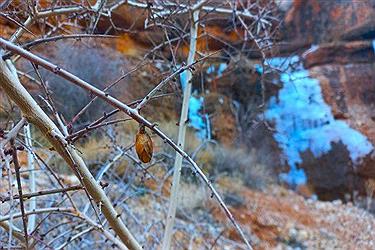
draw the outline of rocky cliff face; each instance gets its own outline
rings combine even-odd
[[[286,162],[292,168],[305,170],[307,182],[319,196],[325,199],[341,198],[354,190],[365,191],[364,180],[375,178],[375,158],[372,147],[375,143],[375,0],[328,1],[324,0],[305,0],[281,1],[275,0],[275,7],[282,22],[273,48],[265,53],[270,57],[286,58],[296,54],[303,64],[298,72],[308,77],[311,82],[300,82],[303,88],[314,87],[315,93],[293,99],[307,105],[300,109],[307,117],[303,118],[300,113],[291,115],[284,110],[282,121],[291,123],[290,127],[284,127],[284,142],[289,143],[298,130],[298,149],[280,144],[280,138],[268,125],[262,123],[264,107],[271,108],[270,98],[274,97],[273,104],[280,105],[285,85],[285,75],[269,74],[265,82],[266,91],[265,100],[262,99],[261,73],[255,69],[260,65],[259,53],[251,52],[246,54],[247,58],[229,58],[224,63],[229,66],[219,75],[211,75],[203,70],[205,93],[199,92],[205,95],[205,112],[210,118],[213,138],[230,147],[239,144],[260,149],[260,161],[278,168]],[[98,23],[98,32],[105,32],[112,26],[111,32],[121,38],[102,42],[128,57],[142,57],[157,44],[167,60],[170,57],[168,43],[164,43],[164,33],[151,25],[145,29],[145,21],[148,17],[147,10],[124,4],[113,12],[111,18],[102,16]],[[199,32],[201,38],[198,42],[198,50],[207,52],[220,49],[239,48],[243,43],[243,30],[230,28],[232,24],[230,15],[226,15],[220,22],[206,21]],[[134,83],[143,82],[142,86],[134,89],[130,99],[141,96],[141,91],[154,86],[158,68],[144,70],[151,78],[141,76]],[[311,105],[324,105],[324,113],[315,113],[315,118],[323,114],[329,116],[317,121],[310,112]],[[6,37],[16,28],[2,19],[0,33]],[[183,43],[176,49],[178,60],[185,58],[188,50],[188,43]],[[350,132],[339,135],[331,135],[337,128],[333,126],[327,128],[327,124],[338,124]],[[316,141],[314,145],[309,142],[313,138],[311,134],[327,139],[322,143]],[[193,81],[196,90],[201,88],[201,76]],[[292,148],[295,159],[290,161],[287,151]],[[181,23],[187,23],[188,17],[182,14],[180,18]],[[305,128],[309,130],[310,136],[306,137]],[[325,128],[324,134],[317,128]],[[176,119],[167,115],[165,119]],[[255,45],[249,40],[249,47]],[[276,85],[271,78],[276,79]],[[302,145],[301,140],[307,143]],[[267,3],[271,1],[259,1]],[[127,32],[131,28],[133,32]]]
[[[305,68],[309,71],[311,77],[318,80],[324,100],[330,107],[335,120],[343,121],[353,129],[365,136],[371,144],[375,146],[375,121],[374,117],[375,91],[375,2],[370,0],[358,1],[301,1],[295,0],[292,6],[285,14],[284,25],[281,30],[280,39],[291,43],[300,45],[300,51],[306,51],[302,56]],[[308,180],[315,188],[318,193],[326,198],[342,197],[339,193],[345,190],[350,193],[354,189],[364,191],[364,179],[375,178],[375,158],[373,150],[353,164],[348,155],[347,148],[337,145],[319,159],[306,155],[302,158],[306,161],[300,166],[306,169]],[[337,159],[330,162],[331,157]],[[305,48],[311,48],[308,52]]]

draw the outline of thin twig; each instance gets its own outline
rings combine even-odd
[[[132,249],[143,249],[123,222],[117,215],[117,213],[108,197],[100,185],[95,180],[87,166],[74,147],[68,144],[64,138],[63,134],[59,129],[35,101],[32,97],[22,85],[16,75],[11,72],[8,65],[4,61],[0,60],[0,85],[4,91],[18,106],[22,111],[27,119],[37,127],[48,140],[59,154],[67,163],[74,172],[78,173],[77,176],[84,185],[86,190],[97,204],[101,206],[103,213],[108,220],[110,225],[128,247]]]
[[[30,48],[44,43],[55,42],[59,40],[68,39],[76,39],[76,40],[84,38],[118,38],[118,36],[109,35],[95,34],[75,34],[71,35],[61,35],[43,38],[33,40],[29,42],[27,42],[21,45],[22,47],[26,49],[30,49]],[[2,56],[3,60],[9,59],[13,54],[11,53],[7,53]]]
[[[173,79],[178,75],[182,73],[186,70],[190,70],[193,69],[193,66],[198,63],[218,53],[218,51],[211,53],[191,63],[184,66],[182,66],[167,77],[163,80],[150,91],[142,100],[137,106],[137,107],[134,109],[138,111],[142,109],[154,95],[158,93],[163,86],[167,83]]]
[[[99,118],[88,125],[84,128],[76,132],[69,135],[65,138],[68,141],[76,142],[79,138],[76,137],[81,137],[81,135],[85,133],[88,130],[90,130],[90,128],[95,127],[101,124],[103,124],[102,122],[112,116],[121,111],[119,109],[115,109],[107,113],[105,112],[102,117]],[[168,94],[163,94],[155,96],[151,98],[152,100],[157,99],[163,97],[173,95],[170,93],[166,93]],[[142,99],[139,99],[128,104],[126,105],[131,106],[136,105],[142,101]]]
[[[29,248],[28,238],[27,223],[27,218],[25,214],[25,210],[23,200],[21,197],[23,196],[22,193],[22,187],[20,174],[19,169],[20,171],[20,167],[17,154],[17,149],[15,146],[14,139],[13,139],[10,141],[12,149],[12,154],[13,162],[15,169],[16,177],[18,192],[19,196],[20,206],[22,216],[22,220],[23,224],[25,241],[26,246],[26,250]]]
[[[46,208],[42,208],[34,210],[29,211],[25,211],[25,216],[27,216],[33,214],[39,214],[53,212],[73,212],[74,210],[73,208],[69,207],[50,207]],[[7,221],[11,219],[9,215],[5,216],[0,216],[0,222],[5,221]],[[22,217],[22,213],[15,213],[12,218],[18,218]]]
[[[116,80],[103,89],[103,91],[106,91],[110,89],[122,80],[133,73],[139,69],[139,67],[143,66],[146,64],[144,63],[140,63],[137,65],[132,69],[130,71],[126,73],[121,76]],[[89,107],[98,97],[96,96],[94,96],[90,102],[85,105],[72,119],[72,121],[68,124],[68,128],[70,126],[78,120],[78,119]]]
[[[83,189],[81,185],[75,185],[69,187],[56,189],[48,190],[44,190],[31,193],[24,194],[21,196],[19,195],[15,195],[14,194],[13,199],[20,199],[22,196],[22,201],[23,200],[29,199],[33,197],[37,197],[47,195],[60,193],[64,193],[65,194],[66,192],[79,190]],[[0,202],[5,202],[10,200],[10,197],[0,197]]]
[[[71,141],[73,143],[86,134],[91,131],[102,127],[123,122],[129,121],[133,120],[129,118],[127,119],[118,119],[106,122],[105,122],[91,126],[88,126],[83,129],[72,134],[66,137],[66,139]]]
[[[217,200],[227,216],[234,226],[241,237],[248,247],[250,249],[252,249],[246,238],[246,237],[241,228],[234,218],[232,214],[217,191],[201,169],[193,159],[175,143],[166,134],[156,127],[154,123],[152,123],[139,114],[137,110],[132,108],[113,97],[90,84],[71,73],[44,59],[37,56],[32,53],[25,50],[20,47],[0,38],[0,45],[5,49],[10,50],[60,76],[72,83],[88,91],[109,103],[113,106],[118,108],[138,122],[144,125],[150,129],[168,144],[184,158],[190,163],[194,173],[199,175],[209,188],[211,190],[212,194]],[[76,159],[84,164],[83,160],[73,151],[69,150],[69,152],[77,157]],[[62,138],[58,138],[60,143],[67,146],[66,141],[61,141]],[[53,135],[55,138],[59,135]]]

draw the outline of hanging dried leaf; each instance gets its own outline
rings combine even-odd
[[[147,163],[151,161],[153,153],[153,143],[151,138],[147,132],[145,130],[145,126],[141,125],[137,134],[136,135],[135,147],[138,157],[143,163]]]

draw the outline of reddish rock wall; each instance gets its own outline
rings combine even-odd
[[[331,106],[335,118],[343,120],[367,137],[371,143],[375,145],[375,59],[373,43],[375,36],[375,1],[368,0],[358,1],[337,1],[309,0],[305,1],[295,0],[292,6],[286,13],[284,26],[281,30],[280,39],[295,44],[301,44],[316,47],[304,55],[304,65],[310,72],[311,76],[319,80],[326,103]],[[375,178],[375,156],[369,154],[358,166],[353,166],[345,161],[347,153],[342,152],[342,157],[330,165],[338,165],[329,167],[324,164],[330,156],[325,156],[315,161],[306,155],[307,162],[303,166],[309,176],[309,180],[313,185],[318,194],[327,199],[342,198],[343,192],[351,192],[355,189],[364,192],[364,178]],[[338,177],[337,173],[344,173],[345,177],[341,178],[339,183],[335,181]],[[338,158],[337,151],[334,155]]]

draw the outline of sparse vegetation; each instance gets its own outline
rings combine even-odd
[[[371,34],[362,35],[364,28],[350,6],[342,3],[337,10],[333,2],[306,1],[302,6],[298,0],[287,4],[282,1],[183,0],[179,1],[124,0],[60,0],[18,1],[7,0],[0,3],[0,249],[160,249],[164,250],[177,249],[370,249],[374,249],[374,177],[371,139],[362,134],[372,124],[367,108],[371,106],[371,87],[357,92],[356,84],[342,86],[353,76],[345,73],[347,62],[370,64],[363,57],[368,52],[373,59],[373,40],[351,42],[360,33],[360,39],[372,39]],[[323,26],[342,19],[342,13],[357,20],[342,22],[351,27],[350,33],[331,44],[318,45],[321,34],[315,34]],[[299,171],[302,182],[289,181],[294,171]],[[310,27],[314,23],[313,15],[319,16],[325,23]],[[291,33],[303,41],[289,40],[284,33]],[[334,62],[338,76],[331,73],[328,63]],[[325,14],[328,8],[333,18],[323,18]],[[346,99],[353,99],[350,107]]]

